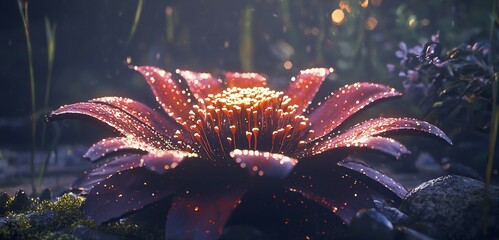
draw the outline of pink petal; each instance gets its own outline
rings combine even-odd
[[[51,113],[50,118],[55,118],[74,115],[85,115],[98,120],[103,123],[104,123],[120,132],[124,136],[132,139],[140,145],[146,144],[158,149],[162,149],[166,150],[171,149],[179,149],[177,142],[173,140],[173,136],[167,136],[162,134],[150,126],[120,109],[108,105],[96,103],[89,103],[83,102],[64,106],[63,106]]]
[[[343,219],[348,224],[357,211],[363,208],[369,208],[374,206],[369,187],[363,182],[356,178],[342,171],[337,167],[331,166],[327,166],[317,163],[299,165],[288,179],[287,184],[290,190],[300,193],[305,197],[325,207]],[[310,159],[311,162],[320,159]]]
[[[73,184],[72,188],[87,192],[94,186],[115,174],[128,169],[139,168],[144,168],[150,171],[162,174],[176,167],[179,163],[188,158],[193,158],[194,156],[188,153],[177,151],[159,151],[154,153],[142,154],[125,154],[110,158],[99,166],[91,170],[85,171]]]
[[[335,91],[318,107],[313,112],[312,110],[308,117],[310,120],[312,130],[314,131],[310,140],[314,140],[327,134],[332,131],[352,115],[366,106],[375,101],[382,99],[402,95],[394,89],[383,85],[371,83],[354,83],[356,84],[346,85]]]
[[[407,190],[399,183],[390,177],[382,173],[360,161],[350,158],[348,158],[337,163],[340,166],[355,171],[364,175],[370,179],[375,180],[371,183],[378,183],[377,186],[370,184],[370,186],[373,190],[378,189],[385,195],[394,194],[401,200],[407,194]],[[365,181],[367,184],[372,182],[370,181]]]
[[[168,115],[180,122],[187,121],[192,105],[197,104],[196,100],[187,87],[182,85],[180,80],[176,80],[172,78],[172,74],[156,67],[148,66],[140,66],[142,67],[135,66],[134,69],[140,72],[146,79],[156,97],[156,99]],[[177,120],[178,116],[182,120]]]
[[[286,89],[285,95],[291,98],[291,101],[289,105],[298,105],[297,112],[300,114],[307,109],[308,106],[319,89],[322,83],[325,79],[332,69],[320,68],[314,68],[312,69],[302,70],[299,75],[291,79],[291,83],[287,90]]]
[[[146,144],[142,145],[125,137],[114,137],[112,138],[106,138],[92,145],[86,152],[83,157],[88,158],[93,162],[112,154],[115,154],[119,152],[124,152],[137,150],[147,152],[149,147]]]
[[[165,228],[166,238],[170,239],[218,239],[221,235],[225,224],[234,209],[239,203],[242,196],[245,190],[229,186],[222,191],[212,192],[184,192],[174,198],[169,211]]]
[[[196,99],[200,102],[210,94],[215,94],[219,93],[223,91],[221,80],[213,76],[209,73],[201,73],[183,70],[177,70],[176,72],[185,79],[191,91]]]
[[[185,131],[175,120],[169,117],[164,116],[160,114],[156,111],[150,108],[144,104],[128,98],[116,97],[103,97],[100,98],[89,100],[89,102],[108,104],[122,110],[157,131],[167,136],[174,136],[176,133],[176,131],[180,131],[183,137],[183,141],[190,141],[189,135]]]
[[[319,154],[332,149],[343,147],[366,147],[385,152],[389,154],[395,153],[395,156],[407,152],[405,148],[399,143],[391,140],[387,138],[383,139],[379,138],[373,139],[374,136],[389,132],[401,130],[408,130],[428,133],[444,140],[451,144],[451,140],[438,128],[426,122],[408,118],[379,118],[377,119],[373,119],[357,125],[351,128],[346,132],[327,139],[328,140],[319,139],[314,143],[310,143],[311,147],[302,150],[303,156],[307,156]]]
[[[235,87],[242,88],[263,87],[267,86],[266,78],[261,75],[257,73],[248,73],[230,72],[226,72],[225,74],[226,88],[231,88]]]
[[[104,180],[95,186],[90,193],[86,195],[86,202],[81,206],[85,216],[93,219],[98,225],[108,221],[121,217],[128,213],[139,210],[148,205],[157,202],[164,198],[169,196],[173,193],[173,189],[167,177],[146,170],[142,168],[135,168],[119,172]]]
[[[250,150],[241,150],[237,149],[230,153],[232,157],[238,163],[240,167],[247,169],[249,173],[253,176],[257,175],[261,176],[282,177],[286,177],[296,164],[298,161],[295,159],[279,154],[266,152],[262,152]]]
[[[366,141],[367,142],[359,143],[361,142],[357,143],[358,144],[362,147],[364,146],[374,150],[382,152],[393,156],[398,159],[404,154],[409,154],[410,152],[403,144],[390,138],[389,138],[377,136],[373,137],[369,137]],[[353,143],[353,145],[357,144]]]
[[[116,173],[124,170],[139,167],[141,157],[144,155],[135,153],[136,154],[125,154],[111,158],[110,157],[106,163],[90,170],[85,171],[74,181],[72,185],[72,189],[76,189],[84,192],[85,193],[90,191],[94,186],[110,177]]]

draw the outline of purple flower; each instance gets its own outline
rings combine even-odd
[[[394,180],[359,162],[345,160],[333,154],[339,149],[368,148],[397,157],[410,151],[396,140],[387,137],[385,133],[401,130],[409,130],[428,133],[450,142],[449,138],[438,128],[426,122],[407,118],[376,118],[356,125],[343,132],[337,131],[337,127],[354,114],[373,102],[402,95],[393,88],[373,83],[356,83],[342,87],[334,92],[318,106],[309,106],[320,86],[332,69],[319,68],[304,70],[291,80],[289,87],[283,92],[270,89],[261,74],[229,72],[220,80],[210,74],[179,70],[174,74],[155,67],[133,67],[145,77],[165,115],[129,98],[106,97],[64,106],[52,112],[51,118],[69,117],[75,115],[95,119],[116,130],[119,136],[104,139],[92,146],[84,156],[97,164],[95,168],[82,174],[73,185],[88,197],[83,206],[84,213],[98,224],[118,218],[166,198],[171,198],[165,229],[167,237],[175,239],[214,239],[219,237],[230,215],[244,200],[244,194],[257,186],[256,181],[277,181],[285,190],[301,194],[306,198],[323,206],[348,223],[357,210],[373,206],[373,199],[383,197],[398,200],[406,194],[406,190]]]

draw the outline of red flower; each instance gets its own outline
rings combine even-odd
[[[217,238],[234,209],[243,201],[244,194],[261,185],[260,180],[276,181],[287,191],[296,192],[322,205],[348,223],[356,210],[373,206],[373,199],[381,196],[397,200],[405,195],[406,190],[392,179],[361,163],[333,157],[333,150],[355,147],[371,148],[397,157],[409,152],[402,144],[384,135],[383,133],[400,130],[411,130],[429,133],[450,142],[447,136],[438,128],[426,122],[405,118],[379,118],[360,123],[343,132],[335,130],[348,118],[374,101],[402,95],[394,89],[374,83],[357,83],[345,86],[332,93],[326,100],[313,109],[309,104],[331,69],[318,68],[305,70],[295,77],[285,92],[270,90],[264,77],[256,73],[226,73],[222,80],[209,74],[178,70],[176,75],[154,67],[133,67],[143,74],[167,116],[131,99],[116,97],[106,97],[64,106],[51,113],[52,118],[75,115],[93,117],[118,131],[121,136],[104,139],[90,148],[85,156],[99,165],[83,175],[72,185],[86,194],[87,199],[83,207],[85,214],[100,223],[115,219],[165,198],[172,198],[166,222],[166,235],[173,238]]]

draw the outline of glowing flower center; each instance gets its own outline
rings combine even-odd
[[[297,113],[297,105],[290,105],[291,99],[282,92],[273,91],[265,87],[241,88],[233,87],[215,95],[210,94],[204,99],[199,100],[200,107],[195,104],[189,114],[189,124],[185,122],[181,123],[201,147],[203,152],[211,159],[228,158],[231,151],[235,149],[248,149],[281,153],[292,152],[300,145],[304,143],[302,139],[309,133],[304,130],[309,124],[309,120],[303,116]]]

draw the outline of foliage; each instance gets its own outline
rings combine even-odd
[[[492,66],[495,70],[499,65],[499,58],[494,59],[494,62],[489,64],[488,55],[490,47],[488,43],[477,42],[458,46],[442,54],[442,47],[439,41],[439,34],[432,36],[432,40],[423,45],[408,49],[404,42],[400,43],[400,49],[396,55],[401,58],[400,65],[397,69],[400,77],[404,79],[403,84],[406,92],[416,98],[422,98],[420,105],[423,110],[427,112],[431,120],[451,128],[464,128],[486,132],[490,126],[492,103],[493,80],[491,78]]]

